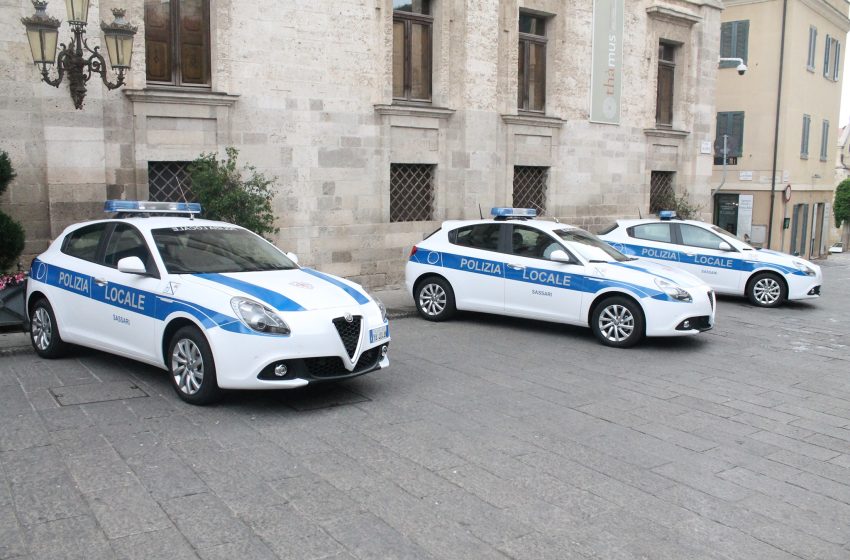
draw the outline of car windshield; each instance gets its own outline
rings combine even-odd
[[[712,225],[711,228],[715,232],[735,239],[743,244],[744,244],[744,249],[754,249],[749,243],[749,236],[745,234],[744,240],[736,235],[716,225]]]
[[[621,262],[632,260],[633,259],[623,254],[612,247],[605,242],[589,232],[577,228],[575,229],[565,229],[555,230],[553,233],[565,242],[569,243],[570,248],[590,262],[610,262],[614,261]]]
[[[152,233],[156,247],[160,254],[169,273],[175,274],[243,272],[296,269],[297,265],[267,241],[246,230],[233,226],[181,226],[177,227],[154,229]]]

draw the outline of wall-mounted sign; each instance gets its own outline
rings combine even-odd
[[[620,120],[622,77],[624,6],[624,0],[595,0],[593,16],[592,64],[590,122],[609,124],[619,124]]]
[[[751,171],[740,171],[739,174],[739,180],[742,181],[752,181],[753,179],[753,172]]]
[[[752,230],[753,195],[741,194],[738,200],[737,235],[743,239],[751,236]]]
[[[700,153],[703,154],[712,154],[713,150],[713,145],[711,141],[707,141],[702,141],[701,144],[701,148]]]
[[[784,170],[782,174],[782,182],[788,183],[790,180],[790,173],[788,170]]]
[[[792,187],[790,183],[785,187],[783,197],[785,202],[786,202],[790,201],[792,193]]]

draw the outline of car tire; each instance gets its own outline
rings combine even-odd
[[[49,302],[45,298],[40,298],[33,304],[29,319],[30,323],[30,340],[35,351],[41,358],[52,359],[61,357],[67,350],[68,345],[61,338],[53,309]]]
[[[751,303],[756,306],[761,307],[772,308],[780,306],[787,299],[787,287],[780,277],[773,273],[766,272],[753,275],[747,283],[746,294]]]
[[[217,383],[215,364],[209,344],[203,335],[196,327],[186,326],[177,330],[171,339],[168,347],[167,362],[170,380],[177,394],[182,400],[195,405],[204,405],[213,403],[221,397],[221,391]]]
[[[604,299],[594,308],[591,318],[591,327],[594,334],[601,343],[608,346],[620,348],[627,348],[635,345],[643,338],[645,330],[642,309],[633,301],[623,296],[615,296]]]
[[[444,278],[432,276],[424,279],[417,283],[414,295],[416,307],[421,317],[427,320],[436,322],[448,320],[456,313],[455,299],[451,286]]]

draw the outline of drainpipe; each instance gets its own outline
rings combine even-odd
[[[782,87],[784,56],[785,35],[787,8],[787,0],[783,0],[782,24],[779,63],[778,86],[777,93],[775,123],[773,157],[771,184],[770,204],[768,230],[767,244],[767,248],[771,249],[772,229],[773,229],[777,165],[778,147],[778,142],[780,115],[780,110]]]

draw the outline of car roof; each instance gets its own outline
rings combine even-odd
[[[442,223],[442,229],[449,230],[470,225],[485,224],[501,224],[510,223],[516,225],[527,225],[549,232],[562,229],[581,229],[576,226],[551,220],[535,219],[491,219],[463,220],[447,220]]]
[[[143,231],[148,231],[161,228],[186,227],[226,227],[243,229],[239,226],[226,222],[185,217],[181,216],[136,216],[138,217],[114,218],[110,218],[76,223],[69,227],[67,231],[71,231],[89,225],[99,223],[127,223],[132,225]]]
[[[652,223],[681,223],[694,225],[704,227],[711,227],[712,224],[697,220],[683,220],[679,219],[665,220],[658,218],[649,218],[645,219],[621,219],[616,221],[618,226],[627,227],[631,227],[637,225]]]

